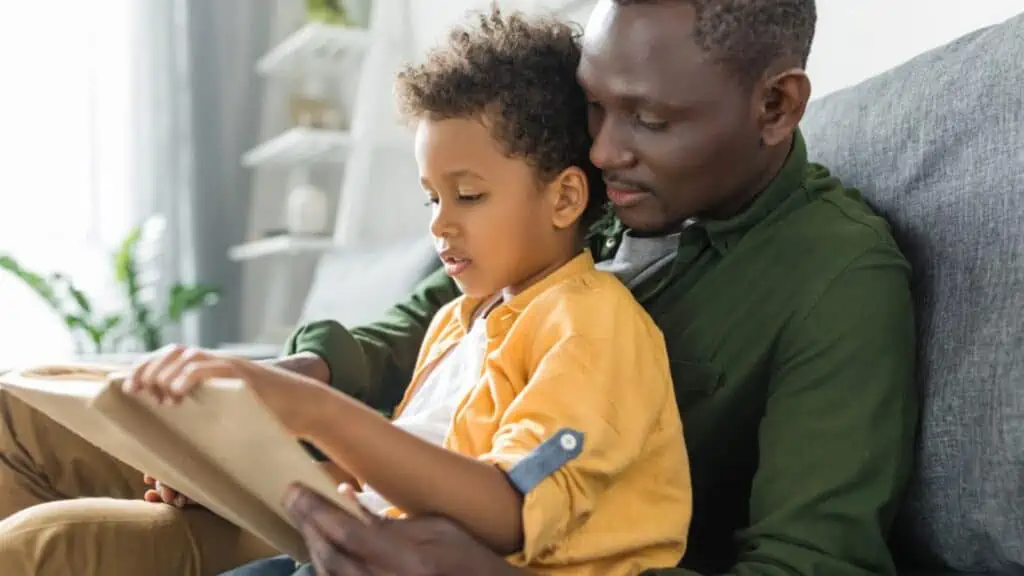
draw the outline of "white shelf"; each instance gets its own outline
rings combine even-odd
[[[371,33],[368,29],[337,26],[312,21],[296,31],[258,61],[257,66],[258,73],[267,76],[275,76],[285,74],[293,74],[298,71],[311,69],[328,72],[343,73],[342,63],[355,52],[360,52],[368,46],[371,40]]]
[[[277,236],[254,241],[232,247],[229,252],[229,257],[235,261],[243,261],[271,256],[300,254],[305,253],[321,253],[333,250],[336,246],[332,238],[326,237]]]
[[[351,143],[351,135],[347,132],[315,129],[302,127],[294,127],[247,152],[243,157],[243,164],[249,167],[273,164],[291,165],[317,163],[339,163],[344,161],[348,147]]]

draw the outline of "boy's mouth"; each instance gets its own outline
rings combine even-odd
[[[470,259],[455,255],[447,251],[443,251],[439,255],[446,273],[450,276],[454,277],[462,273],[472,262]]]

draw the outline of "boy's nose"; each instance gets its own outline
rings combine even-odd
[[[430,232],[434,237],[441,238],[448,238],[454,236],[457,229],[447,211],[439,205],[434,210],[430,224]]]

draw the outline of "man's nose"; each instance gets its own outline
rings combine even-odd
[[[604,171],[617,170],[630,167],[635,163],[636,159],[630,145],[629,130],[619,121],[607,115],[594,132],[594,137],[590,153],[590,158],[595,167]]]

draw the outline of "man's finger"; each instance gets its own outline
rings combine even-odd
[[[336,547],[313,525],[309,525],[300,530],[318,576],[372,576],[373,572],[366,566],[349,557]]]
[[[285,506],[289,515],[300,529],[314,530],[338,551],[354,561],[383,570],[387,573],[403,574],[412,573],[420,568],[420,563],[411,554],[408,542],[394,537],[381,521],[374,517],[368,523],[354,517],[317,493],[302,486],[292,486],[286,495]]]

